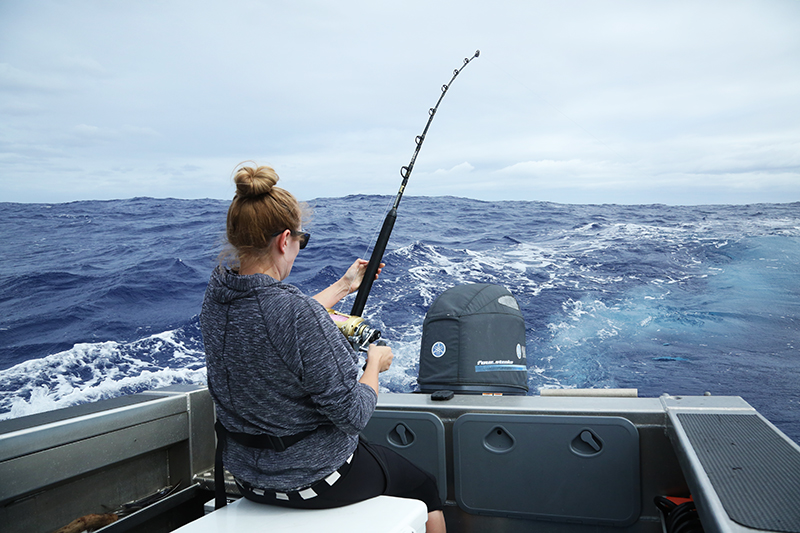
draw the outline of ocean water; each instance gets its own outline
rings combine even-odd
[[[641,395],[740,395],[792,438],[800,443],[800,203],[685,207],[657,205],[568,205],[538,202],[487,202],[451,197],[405,197],[385,257],[386,269],[373,287],[364,317],[383,332],[395,352],[394,366],[381,377],[384,391],[415,391],[423,318],[438,293],[458,284],[484,282],[504,285],[517,297],[526,320],[530,394],[545,388],[638,388]],[[178,383],[205,383],[205,366],[198,316],[206,282],[223,244],[226,201],[136,198],[127,200],[57,204],[0,204],[0,233],[4,248],[0,261],[0,418],[9,418]],[[352,196],[309,201],[314,209],[309,246],[300,253],[289,281],[312,294],[338,279],[357,256],[366,257],[392,198],[387,196]],[[348,313],[354,295],[338,306]]]

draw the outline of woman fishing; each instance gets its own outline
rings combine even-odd
[[[325,310],[359,288],[368,263],[358,258],[341,279],[312,298],[286,282],[298,253],[308,244],[310,235],[303,230],[303,209],[291,193],[276,186],[279,178],[270,166],[244,167],[235,172],[236,193],[227,214],[227,237],[232,258],[230,269],[221,265],[213,272],[206,292],[200,319],[206,354],[208,385],[214,401],[224,447],[224,463],[246,498],[260,503],[310,509],[339,507],[383,494],[424,500],[429,510],[427,531],[446,531],[435,479],[389,449],[365,443],[358,438],[375,409],[379,390],[379,373],[389,369],[394,355],[388,346],[369,345],[366,368],[360,378],[356,354]]]

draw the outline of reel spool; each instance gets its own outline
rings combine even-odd
[[[366,351],[369,344],[374,342],[381,337],[381,331],[371,327],[362,317],[358,316],[344,314],[331,309],[327,309],[330,316],[338,328],[344,335],[356,351]]]

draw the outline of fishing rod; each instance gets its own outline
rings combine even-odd
[[[386,216],[366,269],[365,273],[354,302],[350,315],[360,317],[362,314],[394,225],[397,215],[397,210],[415,163],[417,156],[426,137],[429,128],[440,104],[449,88],[460,73],[471,61],[479,56],[480,52],[478,49],[471,58],[465,58],[462,66],[454,71],[453,75],[449,82],[442,86],[441,93],[435,106],[429,109],[429,117],[422,134],[415,138],[416,148],[408,165],[401,168],[400,172],[402,181],[399,191],[396,196],[392,207]]]

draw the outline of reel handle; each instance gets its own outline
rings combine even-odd
[[[372,343],[378,346],[386,346],[389,344],[383,339],[379,339]],[[362,371],[366,370],[366,356],[365,358],[365,362],[363,366],[362,367]]]

